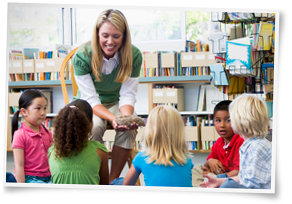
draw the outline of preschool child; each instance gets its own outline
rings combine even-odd
[[[268,114],[267,107],[264,101],[258,97],[253,95],[243,94],[232,102],[229,108],[232,128],[237,133],[244,139],[244,142],[240,148],[240,168],[237,176],[226,178],[216,178],[205,175],[209,180],[200,184],[203,187],[238,188],[245,188],[266,189],[271,187],[271,170],[272,148],[271,143],[265,137],[268,130]]]
[[[204,179],[202,174],[208,174],[216,176],[218,178],[237,176],[239,169],[239,150],[244,140],[237,134],[234,134],[231,125],[229,113],[228,109],[231,102],[230,100],[224,100],[215,105],[214,111],[214,126],[216,131],[220,137],[218,138],[216,142],[212,147],[211,153],[209,155],[206,162],[203,167],[197,166],[192,170],[193,176],[193,186],[198,186]]]
[[[92,128],[92,122],[93,112],[90,105],[86,100],[78,99],[70,103],[62,109],[54,120],[54,131],[53,144],[48,152],[50,169],[52,176],[51,181],[56,184],[100,184],[107,185],[109,181],[108,160],[108,156],[106,147],[98,141],[88,141],[88,136],[90,135]]]
[[[229,113],[228,109],[231,102],[232,101],[226,100],[220,102],[215,106],[214,111],[214,126],[217,133],[220,137],[218,138],[216,142],[213,146],[211,152],[207,158],[207,162],[205,164],[203,168],[204,169],[213,173],[219,177],[226,177],[237,176],[239,169],[239,150],[244,140],[238,134],[234,134],[231,125]]]
[[[52,141],[52,135],[49,130],[42,125],[46,118],[47,99],[40,91],[32,89],[26,89],[21,95],[19,99],[19,109],[14,114],[12,121],[12,145],[14,158],[15,170],[15,176],[18,183],[50,183],[50,178],[51,174],[49,168],[47,153]],[[22,115],[23,122],[21,122],[21,126],[18,130],[18,124],[19,114]]]
[[[188,156],[188,151],[184,133],[184,124],[181,116],[175,108],[166,105],[164,106],[157,106],[150,112],[144,132],[145,150],[138,152],[134,159],[131,167],[124,180],[123,185],[135,185],[136,182],[140,174],[143,173],[146,186],[162,186],[185,187],[192,187],[192,176],[191,172],[193,165],[191,160]]]

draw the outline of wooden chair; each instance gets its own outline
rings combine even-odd
[[[69,100],[66,82],[65,78],[69,76],[69,72],[68,69],[69,67],[71,78],[72,84],[73,96],[77,95],[78,88],[74,75],[74,68],[72,63],[72,59],[74,55],[78,48],[77,46],[76,48],[71,51],[65,58],[62,63],[60,71],[60,78],[63,96],[64,98],[65,105],[69,104]],[[114,138],[115,132],[110,124],[109,124],[105,133],[103,137],[103,141],[107,144],[110,144],[114,142]],[[130,155],[127,162],[130,169],[132,162],[133,158],[135,155],[135,150],[133,150]],[[108,150],[109,154],[109,158],[111,158],[111,149],[109,145],[107,145]],[[139,186],[140,184],[139,179],[137,183]]]
[[[72,83],[73,96],[76,96],[77,94],[78,88],[74,75],[74,70],[72,62],[72,58],[76,51],[77,51],[78,47],[77,47],[71,51],[65,58],[62,63],[60,71],[60,78],[62,91],[64,99],[65,105],[69,104],[69,100],[66,83],[65,79],[68,74],[68,67],[70,66],[71,79]]]

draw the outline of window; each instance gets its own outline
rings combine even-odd
[[[43,48],[50,47],[50,48],[56,44],[62,44],[62,12],[61,8],[45,5],[19,4],[8,4],[8,47],[13,48],[34,47]]]
[[[186,11],[186,39],[192,41],[201,40],[205,42],[209,41],[208,40],[208,35],[209,25],[211,13],[207,11]]]
[[[92,7],[62,8],[61,5],[33,4],[24,4],[10,3],[8,7],[8,48],[13,49],[28,47],[46,48],[50,49],[54,48],[56,44],[63,44],[77,46],[91,40],[94,27],[97,18],[101,11],[108,9],[100,6]],[[201,11],[186,11],[182,9],[145,8],[139,7],[131,7],[127,8],[117,8],[126,16],[131,32],[132,42],[137,44],[141,43],[148,46],[156,44],[162,47],[166,44],[171,45],[180,42],[180,49],[184,44],[184,40],[204,40],[208,27],[207,23],[210,18],[210,13]]]
[[[183,31],[184,25],[182,25],[183,16],[183,12],[179,10],[151,9],[121,9],[128,21],[131,32],[132,40],[133,42],[146,41],[151,41],[174,40],[183,39]]]
[[[183,12],[176,10],[166,10],[162,9],[158,10],[157,9],[135,8],[127,8],[125,9],[119,9],[125,16],[128,22],[133,42],[146,41],[173,40],[183,39],[184,31],[184,25],[182,25],[183,17]],[[94,27],[95,23],[100,12],[101,12],[107,8],[98,8],[93,9],[89,8],[75,8],[75,21],[74,44],[78,45],[85,42],[91,40]]]
[[[75,29],[73,29],[73,33],[74,45],[80,45],[88,41],[91,41],[94,28],[98,15],[105,9],[99,8],[93,8],[95,9],[89,8],[76,8],[74,9],[73,18],[73,22]]]

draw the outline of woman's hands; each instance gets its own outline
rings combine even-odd
[[[122,125],[118,124],[116,116],[112,121],[112,125],[115,130],[122,131],[127,131],[137,129],[139,127],[137,123],[133,121],[130,125]],[[133,114],[134,112],[134,107],[130,105],[126,105],[128,104],[121,106],[120,108],[120,112],[122,116],[129,116]]]
[[[117,122],[117,121],[116,117],[112,122],[112,125],[115,130],[122,131],[126,131],[133,130],[138,128],[138,124],[134,122],[131,123],[130,126],[123,125],[119,125]]]
[[[106,120],[110,122],[115,130],[120,131],[127,131],[137,129],[139,125],[135,122],[134,121],[127,125],[124,125],[118,124],[117,119],[117,117],[113,114],[105,107],[101,104],[97,105],[93,108],[93,110],[94,114],[101,118]],[[123,105],[125,106],[120,107],[120,112],[122,116],[132,115],[134,111],[134,109],[132,106],[128,105]]]

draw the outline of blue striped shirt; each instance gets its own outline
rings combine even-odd
[[[267,189],[271,188],[271,177],[272,155],[272,147],[271,142],[264,138],[256,137],[245,140],[240,149],[240,170],[238,175],[240,183],[248,188]]]

